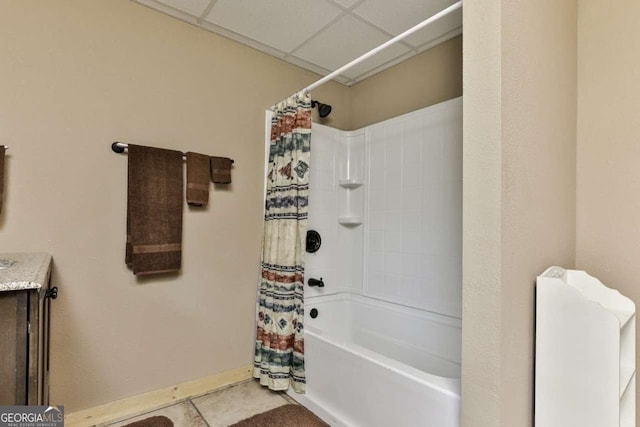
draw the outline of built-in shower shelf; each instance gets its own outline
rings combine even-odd
[[[357,225],[362,224],[362,217],[358,216],[341,216],[343,217],[339,217],[338,222],[343,225]]]
[[[350,189],[354,189],[362,186],[364,182],[360,179],[342,179],[340,180],[339,181],[339,185],[343,188]]]

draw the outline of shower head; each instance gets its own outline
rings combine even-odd
[[[312,108],[315,108],[317,105],[319,115],[322,119],[326,117],[331,113],[332,109],[331,105],[328,104],[324,104],[316,100],[312,100]]]

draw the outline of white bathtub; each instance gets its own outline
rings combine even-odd
[[[460,427],[460,386],[461,320],[348,293],[309,298],[305,303],[305,361],[308,391],[303,396],[289,390],[289,395],[313,411],[333,426],[366,427]],[[309,316],[314,308],[318,310],[318,317],[313,319]]]

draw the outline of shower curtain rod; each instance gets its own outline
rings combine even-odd
[[[336,77],[340,74],[374,55],[391,45],[401,40],[436,21],[441,18],[462,7],[463,1],[459,0],[459,1],[437,13],[389,40],[381,45],[373,49],[339,68],[296,93],[304,91],[310,91],[320,86]],[[272,110],[277,105],[273,105]]]

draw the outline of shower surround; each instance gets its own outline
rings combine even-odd
[[[455,427],[460,425],[461,296],[462,186],[462,98],[458,98],[351,132],[346,132],[313,123],[308,229],[321,233],[322,245],[317,253],[306,254],[305,281],[323,278],[324,288],[305,286],[305,360],[307,379],[307,394],[288,393],[334,426],[414,426]]]

